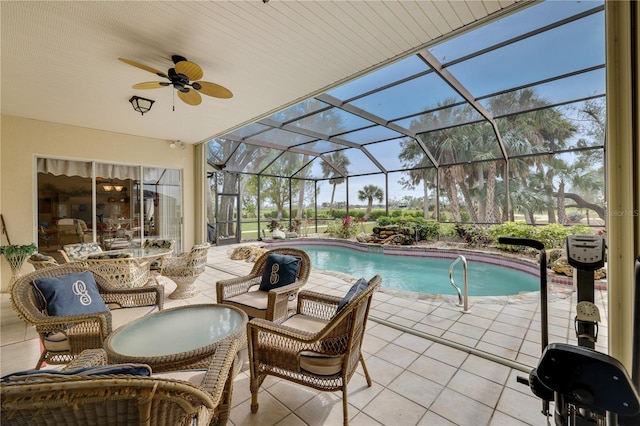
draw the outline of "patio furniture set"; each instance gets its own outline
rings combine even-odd
[[[234,377],[241,367],[240,351],[248,351],[252,413],[258,410],[258,391],[265,378],[270,375],[323,391],[342,391],[344,424],[348,424],[347,385],[359,363],[362,367],[369,387],[372,383],[361,350],[370,304],[381,279],[377,275],[370,280],[359,279],[344,297],[329,296],[302,289],[309,276],[311,265],[309,258],[303,251],[291,248],[276,248],[261,255],[248,276],[217,282],[217,304],[190,305],[163,310],[164,288],[156,283],[124,288],[112,277],[83,260],[61,265],[47,265],[21,277],[11,290],[11,300],[20,317],[37,328],[43,352],[34,370],[2,377],[2,424],[57,424],[55,419],[65,418],[65,424],[114,424],[157,425],[226,424],[229,414]],[[190,281],[191,277],[169,258],[156,264],[161,269],[176,268],[182,279]],[[38,370],[44,362],[51,364],[68,364],[61,370]],[[189,267],[201,267],[198,258],[187,256]]]
[[[88,269],[102,274],[116,286],[126,288],[136,288],[145,286],[152,281],[158,284],[156,274],[162,275],[174,281],[178,287],[168,297],[178,299],[192,297],[197,292],[193,284],[197,278],[204,270],[209,243],[194,246],[190,251],[173,256],[175,240],[146,240],[140,248],[129,248],[105,251],[96,243],[81,243],[64,245],[60,253],[67,264],[75,263],[83,266]],[[37,252],[27,260],[37,270],[59,265],[55,258]]]

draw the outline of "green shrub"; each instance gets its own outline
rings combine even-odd
[[[572,227],[571,228],[570,234],[573,235],[592,235],[594,234],[594,230],[590,227],[585,225],[576,225]]]
[[[442,225],[438,222],[425,220],[424,218],[411,215],[403,217],[392,217],[382,216],[377,219],[376,224],[378,226],[397,225],[403,227],[407,227],[413,230],[414,235],[418,233],[418,240],[428,240],[437,239],[440,235],[440,230]]]
[[[505,223],[493,225],[489,231],[495,245],[502,250],[521,252],[525,250],[525,247],[521,246],[503,245],[499,244],[498,241],[499,237],[509,237],[520,238],[537,239],[537,231],[535,227],[521,222],[505,222]]]
[[[377,219],[386,215],[386,211],[383,209],[373,209],[370,215],[369,219],[373,221],[376,221]]]
[[[561,248],[565,246],[566,237],[571,234],[571,229],[560,224],[555,223],[546,225],[538,229],[536,239],[542,242],[546,249],[557,248]]]
[[[488,246],[493,240],[490,230],[486,226],[474,224],[464,224],[456,223],[455,228],[457,235],[461,238],[468,244],[472,246]]]

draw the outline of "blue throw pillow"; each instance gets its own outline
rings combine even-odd
[[[45,301],[48,314],[52,316],[75,315],[103,312],[109,311],[100,295],[93,274],[88,271],[83,272],[54,277],[37,278],[33,281],[36,288],[42,295]]]
[[[141,376],[150,376],[152,372],[150,367],[145,364],[129,363],[127,364],[112,364],[88,367],[84,368],[65,371],[55,370],[27,370],[9,374],[1,378],[0,382],[5,383],[12,382],[35,381],[40,379],[44,379],[57,376],[84,376],[107,375],[118,375],[123,374]]]
[[[259,289],[263,291],[268,291],[272,289],[282,287],[291,284],[296,281],[301,259],[297,257],[275,253],[269,253],[267,259],[265,268]]]
[[[352,286],[344,297],[339,303],[337,309],[336,314],[340,312],[347,304],[363,291],[367,288],[368,284],[367,279],[361,278]]]

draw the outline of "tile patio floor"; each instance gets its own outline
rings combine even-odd
[[[540,350],[539,304],[535,297],[515,304],[486,299],[473,299],[470,313],[462,314],[451,297],[422,300],[381,291],[375,294],[363,348],[365,359],[374,383],[369,389],[359,368],[349,384],[349,412],[351,425],[387,425],[391,426],[432,425],[547,425],[547,420],[540,414],[541,402],[525,386],[516,382],[517,375],[527,375],[530,368],[536,365]],[[274,378],[266,379],[259,396],[260,407],[257,413],[251,414],[248,371],[245,367],[235,380],[230,424],[234,426],[254,425],[260,426],[342,425],[341,393],[323,393]],[[39,356],[39,343],[34,329],[18,319],[11,307],[8,294],[2,293],[0,309],[0,360],[1,374],[33,368]],[[247,273],[253,263],[228,259],[234,246],[212,247],[209,253],[209,268],[196,282],[201,294],[186,300],[165,299],[165,307],[199,303],[215,303],[215,281]],[[552,297],[549,304],[549,341],[576,343],[573,325],[575,301],[571,292],[564,292],[565,297]],[[306,288],[342,296],[356,278],[313,269]],[[603,317],[597,349],[607,353],[606,291],[596,291],[596,301]],[[176,285],[171,281],[161,278],[168,295]]]

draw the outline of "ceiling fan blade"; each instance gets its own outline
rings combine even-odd
[[[130,60],[123,58],[117,58],[121,61],[132,66],[136,67],[141,69],[152,73],[164,78],[168,78],[168,76],[163,72],[149,66]]]
[[[178,89],[177,93],[179,98],[184,102],[189,105],[195,106],[200,104],[202,101],[202,99],[200,95],[197,91],[193,90],[189,90],[188,92],[184,92]]]
[[[194,63],[184,60],[186,61],[180,61],[175,64],[175,69],[178,73],[186,75],[190,81],[198,80],[203,77],[203,72],[200,66]]]
[[[198,81],[193,84],[196,85],[196,84],[200,86],[197,90],[205,95],[220,98],[227,99],[233,97],[233,93],[226,88],[220,85],[213,83],[205,81]]]
[[[132,86],[135,89],[143,90],[150,89],[155,89],[168,86],[171,84],[167,82],[158,82],[152,81],[154,82],[146,82],[138,83]]]

